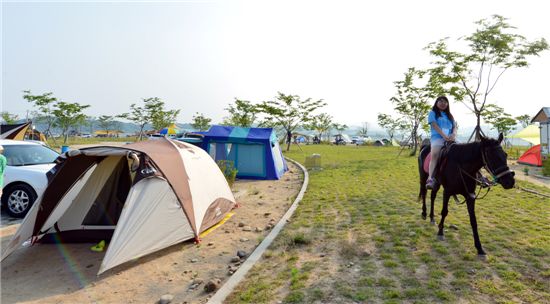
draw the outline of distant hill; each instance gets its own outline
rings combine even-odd
[[[140,128],[139,125],[130,122],[118,121],[115,120],[111,129],[115,130],[116,129],[121,131],[124,133],[128,133],[130,134],[139,132]],[[101,129],[97,120],[93,120],[90,125],[84,126],[80,126],[77,131],[84,134],[91,134],[96,131]],[[175,123],[179,128],[184,131],[192,131],[193,129],[190,123]],[[47,125],[45,123],[37,122],[33,124],[37,130],[42,132],[46,129]],[[52,133],[61,133],[61,129],[53,127],[52,129]],[[152,126],[148,123],[143,130],[152,130]],[[25,120],[20,120],[16,123],[21,123],[25,122]]]
[[[112,129],[117,129],[125,133],[131,134],[139,132],[139,125],[130,122],[115,121],[113,125]],[[369,123],[368,128],[368,136],[375,139],[388,138],[387,132],[374,123]],[[470,136],[475,128],[475,126],[460,126],[457,138],[461,141],[466,141]],[[87,133],[91,134],[95,131],[100,130],[99,123],[94,119],[91,126],[81,126],[78,131],[81,133]],[[342,132],[351,136],[357,135],[362,126],[352,125]],[[184,123],[178,122],[176,124],[181,131],[195,131],[190,123]],[[484,125],[482,128],[483,132],[489,136],[493,137],[497,137],[498,133],[489,126]],[[47,125],[43,123],[34,123],[35,126],[38,131],[44,131]],[[315,132],[299,128],[295,131],[305,134],[313,134]],[[408,137],[408,134],[403,134],[397,133],[394,137],[399,139]],[[144,131],[152,130],[152,126],[149,124],[145,126]],[[61,133],[60,129],[55,128],[51,131],[54,133]],[[20,120],[16,123],[21,123],[25,120]],[[332,131],[331,134],[336,134],[336,131]],[[518,130],[522,129],[520,125],[517,129]],[[515,131],[510,132],[514,133]]]

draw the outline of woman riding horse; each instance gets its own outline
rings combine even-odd
[[[441,220],[438,226],[438,239],[444,239],[444,222],[448,212],[448,203],[451,196],[456,195],[463,195],[466,202],[473,234],[474,244],[480,257],[485,257],[485,252],[482,247],[478,233],[475,211],[475,202],[476,198],[475,191],[478,182],[477,175],[482,167],[493,176],[494,182],[502,185],[504,189],[510,189],[515,185],[514,172],[510,170],[507,164],[507,155],[502,148],[501,143],[504,135],[500,133],[498,140],[482,137],[480,141],[466,144],[453,144],[448,147],[444,160],[439,161],[440,165],[433,173],[440,185],[444,187],[443,196],[443,204],[441,214]],[[421,150],[419,158],[420,186],[419,198],[423,200],[423,208],[422,217],[426,218],[426,183],[429,175],[423,169],[425,160],[430,151],[430,146],[424,146]],[[434,222],[433,216],[434,201],[440,186],[436,184],[431,193],[431,206],[430,219]]]

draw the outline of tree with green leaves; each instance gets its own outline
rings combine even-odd
[[[426,48],[435,59],[434,68],[430,70],[432,76],[440,80],[444,85],[444,89],[458,101],[463,103],[470,111],[476,115],[477,123],[474,132],[470,138],[475,134],[477,141],[483,133],[480,127],[481,118],[488,103],[488,97],[504,73],[513,68],[528,67],[527,57],[536,56],[548,49],[548,44],[544,38],[537,40],[529,41],[524,37],[513,32],[516,28],[507,23],[507,19],[498,15],[494,15],[490,18],[480,20],[475,23],[479,26],[474,33],[458,40],[468,43],[469,50],[464,53],[450,49],[447,38],[429,44]]]
[[[235,98],[234,104],[230,104],[225,110],[229,111],[229,116],[224,118],[223,124],[226,125],[236,126],[243,127],[251,127],[255,122],[258,111],[255,105],[248,101]]]
[[[363,122],[362,125],[357,132],[357,135],[363,137],[368,137],[368,124],[367,122]]]
[[[415,69],[417,68],[409,68],[405,75],[404,80],[394,82],[398,93],[390,99],[394,105],[394,108],[400,116],[396,120],[400,121],[400,125],[404,131],[409,133],[413,149],[410,154],[412,156],[416,155],[418,143],[418,133],[424,123],[431,108],[429,101],[434,98],[439,92],[437,78],[429,77],[426,83],[420,84],[426,75],[427,71]]]
[[[309,98],[303,100],[297,95],[286,95],[278,91],[278,94],[273,101],[265,101],[257,106],[258,111],[265,115],[264,119],[261,124],[264,126],[276,127],[277,126],[283,129],[287,135],[292,133],[298,126],[308,124],[314,116],[313,112],[318,109],[326,105],[326,103],[321,99],[316,101]],[[287,139],[287,151],[289,151],[291,141]]]
[[[4,111],[0,113],[2,120],[3,121],[7,124],[13,124],[19,119],[18,116],[19,115],[8,113],[10,112]]]
[[[196,130],[201,131],[205,131],[209,129],[210,127],[210,123],[213,119],[208,118],[201,113],[199,115],[198,111],[193,117],[192,121],[193,121],[191,125]]]
[[[378,125],[384,129],[390,138],[390,141],[393,141],[394,136],[397,130],[399,130],[403,128],[403,122],[398,118],[394,118],[391,116],[387,114],[379,113],[377,118],[378,122]]]
[[[517,123],[517,120],[511,117],[511,115],[505,112],[503,108],[493,104],[489,104],[485,106],[485,110],[482,115],[483,120],[488,123],[492,125],[495,130],[499,133],[503,133],[504,136],[508,135],[509,133],[514,127]]]
[[[87,116],[81,111],[91,106],[87,105],[81,105],[78,103],[70,103],[59,101],[55,105],[52,113],[55,118],[55,126],[61,128],[64,139],[64,144],[66,144],[68,139],[68,132],[70,127],[74,127],[84,122]]]
[[[514,118],[521,124],[523,128],[526,128],[531,123],[531,119],[532,119],[530,115],[526,114],[523,115],[521,115]]]
[[[140,128],[138,140],[142,139],[144,132],[145,126],[150,123],[153,127],[153,129],[158,130],[171,125],[175,122],[177,116],[180,112],[180,110],[164,110],[165,103],[160,98],[156,97],[152,97],[150,98],[142,98],[143,106],[139,106],[134,103],[130,105],[130,112],[118,115],[117,117],[129,120],[138,125]]]
[[[180,110],[164,110],[165,103],[158,97],[151,98],[144,99],[144,104],[145,110],[149,117],[150,121],[152,125],[154,130],[160,130],[165,127],[167,127],[175,123],[177,115],[180,113]]]
[[[333,128],[339,132],[340,134],[348,128],[349,127],[345,124],[334,123],[332,127]]]
[[[343,141],[343,137],[341,136],[346,129],[348,129],[348,126],[345,124],[333,123],[331,128],[335,129],[338,132],[335,139],[335,142],[337,145],[341,143],[344,144],[346,143]],[[329,136],[330,138],[330,133]]]
[[[123,113],[117,116],[120,118],[126,119],[136,124],[140,127],[139,135],[138,136],[138,140],[141,141],[144,133],[144,129],[146,125],[151,121],[149,113],[146,111],[145,106],[138,106],[134,103],[130,105],[130,112],[126,113]],[[146,104],[153,98],[149,98],[147,99],[142,99],[143,103]]]
[[[55,116],[53,114],[53,107],[57,102],[57,98],[54,97],[52,92],[44,93],[40,95],[33,95],[30,90],[23,91],[24,94],[23,97],[27,102],[31,103],[38,109],[36,115],[37,121],[45,122],[46,128],[44,134],[53,138],[55,144],[55,140],[51,133],[51,129],[54,125],[56,120]]]
[[[106,134],[108,138],[109,136],[109,131],[111,130],[114,123],[114,118],[113,116],[105,115],[100,115],[97,120],[98,124],[102,130],[106,131]]]
[[[322,113],[320,114],[312,117],[310,121],[306,124],[304,126],[305,129],[315,131],[318,136],[319,140],[321,140],[326,133],[331,129],[333,125],[332,116],[326,113]]]

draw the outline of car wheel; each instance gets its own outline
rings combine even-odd
[[[37,198],[37,194],[31,186],[24,184],[16,184],[18,185],[11,186],[5,190],[2,196],[2,203],[6,211],[10,216],[18,218],[23,218],[27,213]]]

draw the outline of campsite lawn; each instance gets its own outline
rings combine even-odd
[[[505,190],[499,186],[493,189],[485,199],[477,201],[477,213],[480,237],[488,256],[486,262],[477,258],[466,208],[451,201],[446,222],[446,241],[436,240],[436,227],[420,217],[421,206],[417,199],[419,187],[416,158],[404,154],[397,158],[398,148],[312,145],[302,146],[303,152],[294,145],[287,156],[303,163],[307,154],[318,153],[322,156],[322,171],[311,171],[308,190],[291,220],[237,290],[227,300],[231,303],[257,303],[281,301],[285,303],[402,303],[453,302],[492,303],[550,303],[550,200],[515,189]],[[548,193],[549,189],[519,182],[522,186]],[[436,202],[436,218],[439,222],[441,196]]]

